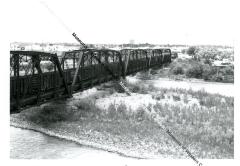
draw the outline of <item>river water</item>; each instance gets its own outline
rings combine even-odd
[[[179,88],[188,90],[191,89],[194,91],[204,90],[205,91],[209,93],[215,94],[219,94],[227,96],[231,96],[233,97],[235,92],[234,85],[235,84],[229,83],[225,83],[211,82],[207,82],[199,80],[189,81],[178,81],[166,79],[161,79],[163,78],[155,80],[151,80],[148,82],[152,82],[155,87],[162,88]]]
[[[121,160],[125,158],[117,154],[91,148],[84,146],[71,142],[51,137],[41,133],[23,129],[12,127],[10,127],[10,158],[15,159],[82,159],[82,158],[91,160],[93,158],[96,160],[102,160],[117,159]]]

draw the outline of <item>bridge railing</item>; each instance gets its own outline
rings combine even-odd
[[[11,107],[19,108],[22,105],[29,103],[39,103],[43,99],[52,98],[53,93],[47,94],[48,92],[53,91],[57,94],[58,90],[62,88],[63,90],[63,94],[67,94],[70,95],[65,79],[66,77],[63,72],[60,65],[57,55],[49,53],[33,51],[11,51],[10,54],[10,103]]]

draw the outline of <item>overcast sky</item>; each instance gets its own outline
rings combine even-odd
[[[212,44],[233,45],[235,28],[234,23],[234,18],[235,6],[232,0],[135,0],[77,0],[79,1],[63,0],[54,1],[52,0],[44,1],[53,12],[68,26],[69,30],[61,24],[53,14],[37,0],[17,0],[11,2],[11,14],[9,15],[10,41],[27,42],[65,42],[76,43],[75,39],[71,36],[71,32],[76,32],[80,39],[87,43],[115,43],[113,44],[128,43],[131,39],[138,43],[169,44]]]

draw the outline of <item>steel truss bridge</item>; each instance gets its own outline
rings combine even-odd
[[[59,98],[71,97],[73,93],[76,93],[111,80],[117,80],[131,74],[154,67],[160,67],[164,64],[171,62],[171,49],[124,49],[119,51],[106,49],[81,49],[79,50],[65,52],[62,57],[58,57],[57,54],[34,51],[10,51],[10,108],[11,112],[15,112],[27,106],[37,105]]]

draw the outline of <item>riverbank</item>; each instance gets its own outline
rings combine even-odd
[[[14,114],[16,115],[11,116],[11,126],[23,128],[28,129],[46,134],[51,136],[70,141],[86,146],[91,147],[102,150],[119,154],[120,156],[129,157],[140,159],[161,158],[187,158],[184,154],[178,152],[176,156],[177,148],[173,142],[166,146],[162,142],[169,141],[165,138],[161,138],[165,134],[160,130],[156,124],[153,124],[146,121],[139,123],[133,122],[126,120],[106,121],[102,119],[88,118],[82,118],[77,121],[71,122],[58,122],[45,126],[33,123],[23,117],[23,116]],[[146,125],[152,128],[152,131],[146,131]]]
[[[14,126],[38,131],[49,135],[68,140],[84,145],[120,154],[119,155],[137,158],[187,158],[187,156],[171,139],[167,134],[162,131],[154,120],[149,117],[153,108],[161,117],[160,121],[173,132],[176,137],[191,151],[196,158],[233,158],[233,149],[234,145],[233,138],[233,98],[216,94],[211,94],[204,91],[199,91],[169,88],[169,89],[156,87],[156,83],[136,79],[132,77],[128,79],[128,87],[134,92],[132,97],[119,92],[111,83],[76,94],[71,99],[53,102],[37,107],[27,109],[18,114],[11,114],[11,125]],[[143,110],[143,105],[149,109]]]

